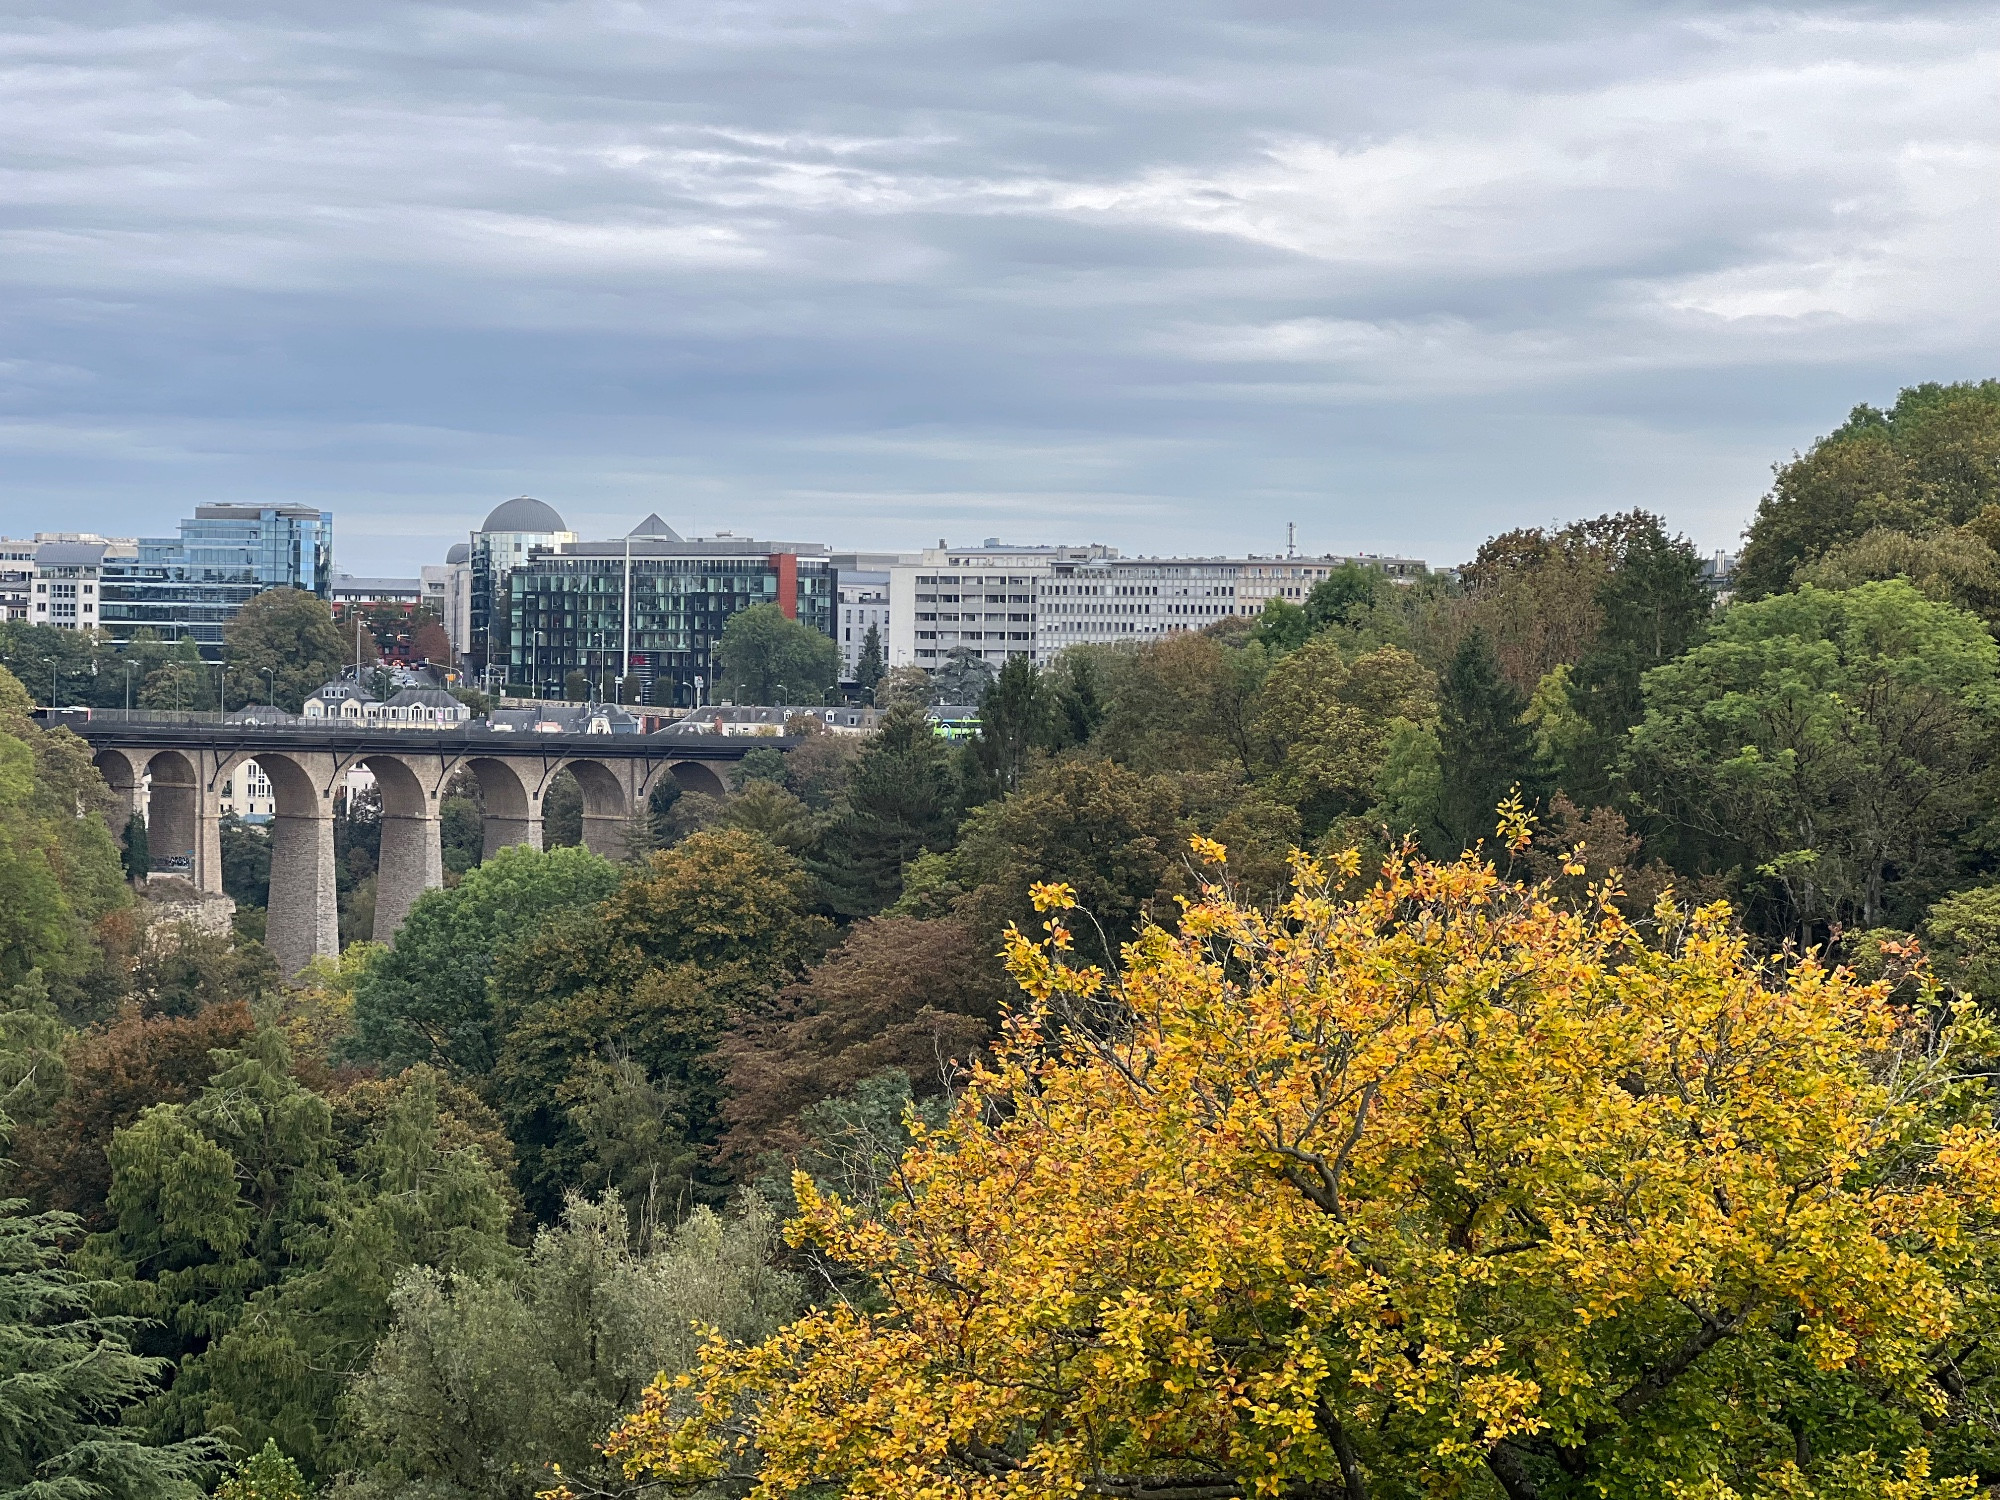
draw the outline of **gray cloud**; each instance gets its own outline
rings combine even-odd
[[[674,519],[859,544],[910,545],[937,535],[1096,538],[1135,548],[1269,548],[1293,519],[1310,545],[1403,550],[1455,561],[1492,529],[1638,502],[1716,546],[1741,528],[1772,461],[1901,382],[1988,375],[2000,304],[1994,260],[2000,22],[1982,7],[1430,6],[1344,9],[1302,5],[687,4],[375,5],[354,3],[0,10],[0,524],[157,530],[197,498],[313,497],[339,510],[343,560],[360,570],[414,565],[506,494],[528,489],[600,532],[654,508]]]

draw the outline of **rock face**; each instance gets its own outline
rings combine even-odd
[[[235,900],[224,893],[200,891],[189,881],[181,877],[156,873],[149,878],[142,891],[141,913],[148,927],[160,925],[188,925],[212,934],[223,935],[231,931],[236,909]]]

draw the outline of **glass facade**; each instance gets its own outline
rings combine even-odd
[[[711,688],[715,681],[714,651],[729,617],[755,604],[775,603],[800,622],[833,637],[835,629],[836,576],[829,557],[775,543],[695,541],[682,543],[634,542],[630,558],[631,660],[621,674],[620,655],[625,646],[626,553],[623,542],[584,544],[537,556],[508,574],[510,655],[508,681],[530,696],[561,697],[568,674],[581,671],[597,687],[622,675],[636,676],[645,687],[645,702],[657,706],[692,706],[697,675]]]
[[[182,521],[178,538],[140,538],[137,559],[106,559],[102,573],[101,625],[118,639],[129,640],[139,629],[149,629],[162,641],[193,640],[206,659],[221,660],[225,626],[248,599],[269,588],[294,588],[328,597],[332,581],[333,514],[308,507],[220,504],[197,507],[194,518]]]

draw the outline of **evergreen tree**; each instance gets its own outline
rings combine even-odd
[[[65,1266],[60,1243],[76,1234],[77,1220],[65,1214],[22,1215],[20,1199],[0,1200],[0,1500],[198,1500],[197,1475],[221,1456],[220,1445],[207,1436],[159,1447],[146,1443],[138,1429],[120,1424],[118,1416],[152,1393],[166,1369],[166,1360],[142,1357],[129,1346],[134,1321],[91,1311],[107,1287],[86,1281]]]
[[[151,867],[151,860],[147,824],[143,816],[135,813],[127,819],[124,837],[123,864],[128,879],[137,882],[146,880]]]
[[[875,688],[885,674],[884,656],[879,626],[871,624],[867,630],[857,665],[856,682],[862,692],[871,702]]]
[[[894,902],[900,890],[902,866],[922,852],[941,850],[950,844],[960,801],[948,754],[923,709],[901,705],[886,714],[856,763],[840,810],[812,867],[831,910],[844,917],[873,915]]]
[[[1700,575],[1700,561],[1685,538],[1669,537],[1657,518],[1643,514],[1623,538],[1614,567],[1597,592],[1603,622],[1594,643],[1567,676],[1570,705],[1588,726],[1588,735],[1568,754],[1563,777],[1565,788],[1583,805],[1603,804],[1611,795],[1611,776],[1629,730],[1643,718],[1644,704],[1640,683],[1644,673],[1680,655],[1691,644],[1709,615],[1711,601]]]
[[[980,734],[973,747],[974,760],[987,795],[1004,795],[1017,787],[1032,751],[1047,745],[1052,727],[1049,696],[1040,671],[1024,656],[1011,656],[980,700]]]
[[[1499,805],[1517,786],[1529,801],[1541,793],[1542,771],[1535,754],[1532,730],[1524,719],[1528,699],[1502,677],[1491,642],[1483,631],[1474,630],[1463,641],[1442,680],[1439,705],[1439,804],[1437,821],[1450,844],[1461,849],[1493,834]]]

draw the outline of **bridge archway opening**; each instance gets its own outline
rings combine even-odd
[[[281,751],[261,750],[218,766],[219,779],[244,760],[254,760],[272,788],[274,813],[270,826],[270,885],[266,941],[283,974],[294,975],[316,956],[336,957],[339,951],[337,885],[335,871],[333,827],[334,763],[324,755],[298,757]]]
[[[442,850],[437,810],[422,779],[407,762],[390,754],[369,755],[361,762],[374,776],[380,797],[380,839],[372,936],[376,941],[391,942],[409,910],[424,891],[443,884]]]
[[[163,750],[153,753],[145,763],[148,844],[152,869],[199,884],[200,782],[196,768],[187,756],[176,750]]]
[[[677,782],[683,792],[699,794],[721,799],[728,795],[728,787],[715,769],[703,761],[681,761],[671,764],[667,773]]]
[[[479,786],[483,825],[483,858],[490,858],[502,848],[525,843],[539,849],[543,846],[539,798],[533,797],[518,771],[504,760],[476,756],[465,763]]]
[[[581,838],[583,846],[605,858],[618,859],[625,855],[631,811],[623,780],[611,767],[602,762],[588,759],[574,759],[565,762],[558,771],[574,778],[582,799]]]

